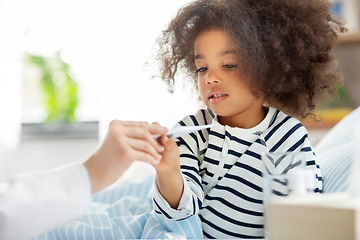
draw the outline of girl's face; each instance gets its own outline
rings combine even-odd
[[[221,29],[202,31],[197,37],[194,44],[195,57],[195,61],[198,77],[198,86],[201,98],[208,108],[218,115],[218,119],[221,124],[234,127],[249,128],[253,127],[260,123],[265,118],[265,111],[263,107],[263,102],[262,98],[255,97],[240,76],[239,69],[239,60],[235,51],[235,45],[230,41],[230,37]]]

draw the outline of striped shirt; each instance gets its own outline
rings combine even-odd
[[[222,125],[217,121],[217,117],[208,109],[201,109],[195,114],[186,117],[176,125],[187,126],[213,124],[210,129],[203,130],[178,138],[177,143],[179,148],[181,169],[184,180],[184,191],[177,209],[172,209],[159,192],[156,186],[153,195],[153,205],[156,213],[168,219],[182,220],[197,214],[201,218],[204,238],[242,238],[246,239],[257,238],[262,238],[264,233],[263,204],[263,164],[261,160],[261,154],[265,152],[304,152],[306,157],[306,168],[314,170],[314,178],[316,182],[315,192],[322,192],[322,182],[320,169],[316,162],[315,155],[310,144],[306,130],[299,121],[274,108],[270,108],[264,120],[254,128],[248,129],[234,128]]]

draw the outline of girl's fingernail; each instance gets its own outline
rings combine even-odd
[[[162,146],[159,146],[158,150],[161,152],[162,152],[166,149]]]
[[[159,154],[157,159],[160,160],[162,159],[162,155]]]

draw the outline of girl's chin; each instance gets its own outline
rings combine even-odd
[[[222,110],[211,108],[209,108],[216,116],[221,117],[226,117],[230,114],[226,114],[226,112]]]
[[[219,107],[221,106],[217,107],[209,104],[210,105],[207,105],[205,104],[207,108],[209,108],[216,116],[221,117],[229,117],[233,115],[225,109],[223,108],[225,107]]]

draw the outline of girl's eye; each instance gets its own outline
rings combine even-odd
[[[228,69],[235,68],[238,66],[236,65],[227,65],[229,64],[223,66]]]
[[[199,73],[200,72],[201,73],[206,71],[207,69],[207,67],[205,67],[197,69],[195,73]]]

